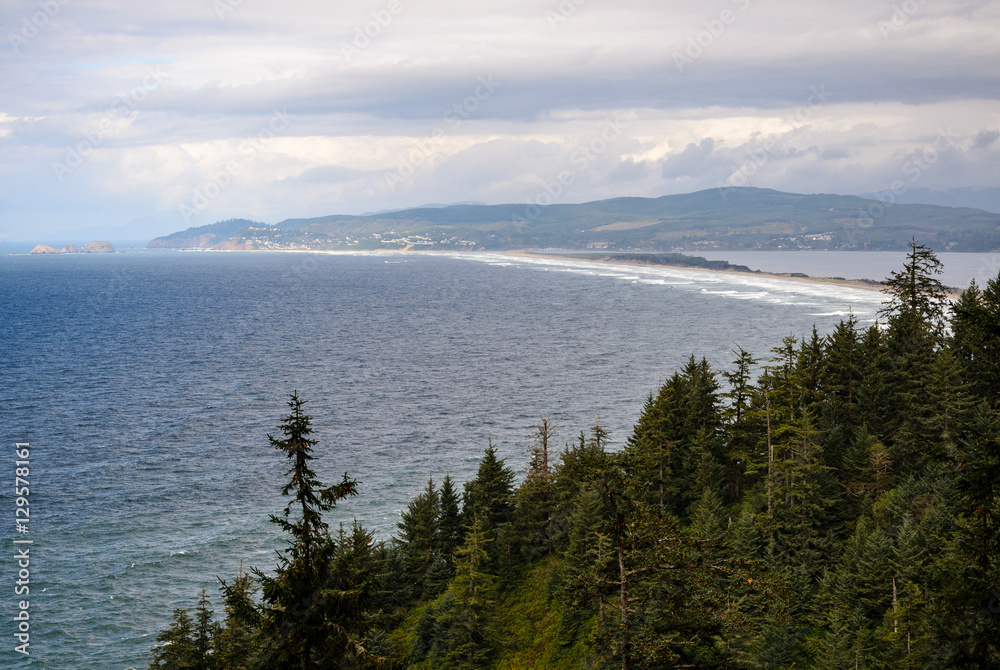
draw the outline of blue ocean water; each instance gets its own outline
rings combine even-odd
[[[489,439],[519,472],[524,465],[528,431],[544,414],[560,425],[559,442],[571,441],[599,415],[618,446],[626,439],[646,395],[694,354],[726,369],[738,345],[761,357],[785,335],[829,330],[850,311],[864,321],[873,319],[882,297],[877,292],[706,272],[588,264],[572,260],[480,256],[138,252],[103,256],[0,256],[0,406],[3,410],[0,479],[14,480],[14,442],[31,442],[31,657],[14,653],[14,504],[11,486],[0,487],[0,508],[10,514],[0,530],[0,668],[145,668],[155,634],[167,624],[173,607],[192,607],[202,587],[216,594],[216,576],[231,577],[243,566],[271,567],[282,538],[265,518],[280,510],[284,463],[266,439],[287,411],[285,400],[294,389],[307,399],[318,441],[316,471],[328,483],[347,472],[362,482],[359,497],[339,506],[328,521],[349,523],[355,518],[385,538],[394,531],[399,512],[431,477],[470,478]]]

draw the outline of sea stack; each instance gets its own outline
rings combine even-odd
[[[64,253],[57,249],[47,245],[39,244],[31,250],[30,254],[36,255],[57,254]]]
[[[67,244],[61,249],[61,253],[73,254],[78,253],[78,248],[73,244]]]
[[[108,241],[90,241],[79,251],[82,253],[114,253],[114,248]]]

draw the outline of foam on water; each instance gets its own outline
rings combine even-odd
[[[862,316],[875,313],[881,305],[882,295],[878,291],[832,284],[771,277],[760,277],[707,270],[606,263],[597,264],[591,261],[545,257],[512,256],[488,253],[484,254],[453,254],[453,258],[521,268],[574,273],[590,276],[625,279],[648,285],[686,286],[699,289],[702,293],[740,300],[762,300],[770,303],[803,306],[817,306],[833,300],[849,309],[839,311]],[[705,286],[723,286],[727,288],[712,290]]]

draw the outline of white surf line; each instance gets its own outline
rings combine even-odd
[[[631,280],[648,284],[653,282],[681,286],[685,285],[696,286],[703,292],[735,299],[750,300],[755,299],[782,304],[828,307],[826,311],[834,311],[831,302],[852,306],[852,311],[874,311],[881,307],[885,296],[874,290],[788,278],[764,276],[760,277],[710,270],[609,263],[583,260],[509,255],[501,252],[473,255],[455,253],[454,258],[509,264]],[[801,298],[819,300],[819,302],[803,302]]]

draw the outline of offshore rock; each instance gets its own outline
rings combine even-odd
[[[40,244],[32,249],[30,253],[35,255],[52,254],[59,254],[63,252],[50,246],[42,244]]]
[[[67,244],[61,249],[61,253],[66,253],[70,254],[79,253],[77,247],[73,244]]]
[[[106,241],[93,241],[86,244],[80,251],[82,253],[114,253],[114,249],[110,243]]]

